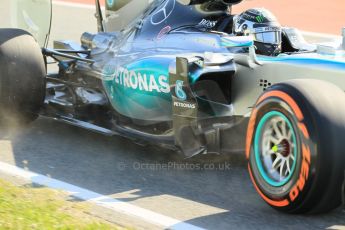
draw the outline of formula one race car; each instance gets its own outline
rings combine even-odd
[[[51,0],[8,1],[9,5],[17,10],[10,10],[12,21],[6,27],[16,26],[23,29],[0,29],[0,93],[1,117],[4,122],[31,122],[41,115],[109,135],[119,135],[127,137],[138,143],[149,143],[176,150],[188,157],[198,154],[231,152],[240,149],[245,150],[250,176],[259,195],[270,205],[280,211],[291,213],[318,213],[328,211],[340,206],[344,194],[345,144],[343,138],[345,134],[345,44],[336,46],[307,44],[297,29],[281,27],[273,15],[265,9],[251,9],[239,15],[231,15],[231,7],[242,0],[160,0],[106,1],[106,15],[102,14],[100,3],[96,0],[96,16],[99,32],[95,34],[85,33],[81,36],[81,44],[55,40],[53,49],[46,48],[50,20],[42,19],[51,15]],[[47,73],[47,63],[54,59],[58,65],[58,73]]]

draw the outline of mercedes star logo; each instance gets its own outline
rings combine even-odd
[[[176,0],[166,0],[165,3],[162,4],[153,14],[151,18],[151,22],[153,25],[157,25],[163,22],[170,16],[174,9],[175,8]]]

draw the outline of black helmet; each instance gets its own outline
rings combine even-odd
[[[281,26],[274,15],[266,9],[262,8],[253,8],[255,9],[250,9],[234,17],[233,33],[237,35],[241,35],[252,34],[254,38],[254,42],[257,49],[258,54],[273,56],[279,54],[281,50],[282,32]]]

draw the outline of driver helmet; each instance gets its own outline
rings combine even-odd
[[[269,11],[263,8],[253,8],[246,11],[234,17],[233,33],[238,36],[249,35],[247,34],[253,35],[254,41],[256,48],[256,53],[263,55],[274,56],[278,55],[281,51],[282,35],[282,30],[281,26],[274,15]]]

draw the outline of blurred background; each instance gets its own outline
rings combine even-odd
[[[297,27],[305,31],[309,31],[313,32],[340,35],[341,28],[345,26],[345,0],[331,0],[327,1],[321,0],[245,0],[233,8],[233,12],[237,14],[249,8],[258,7],[263,7],[268,9],[275,14],[282,25],[287,26]],[[58,0],[69,2],[87,4],[94,4],[94,0]],[[105,0],[101,0],[103,6]]]
[[[239,13],[246,9],[254,7],[263,7],[268,9],[275,14],[282,25],[287,26],[296,27],[302,30],[306,31],[339,35],[341,34],[341,28],[345,26],[345,0],[331,0],[327,1],[321,0],[244,0],[241,4],[234,6],[233,11],[235,13]]]

